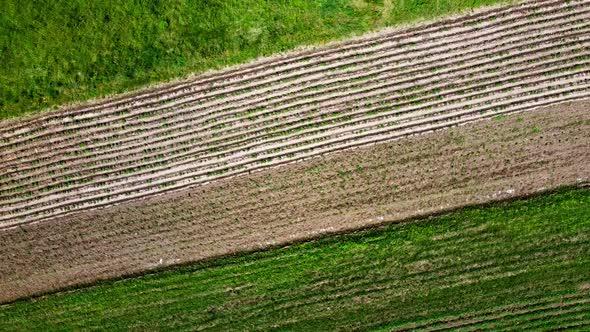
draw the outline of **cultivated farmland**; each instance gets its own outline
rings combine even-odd
[[[0,232],[0,292],[0,303],[49,291],[201,260],[315,238],[322,235],[405,220],[475,204],[527,195],[562,186],[582,185],[590,181],[590,101],[579,101],[529,111],[525,114],[513,114],[503,118],[489,119],[445,130],[348,151],[221,181],[179,192],[102,209],[77,213],[52,221],[23,225]]]
[[[475,120],[590,96],[588,76],[589,57],[590,1],[547,1],[530,2],[403,30],[390,31],[325,48],[282,56],[212,74],[128,98],[114,99],[87,106],[34,116],[25,120],[3,121],[0,125],[0,166],[4,171],[0,178],[0,223],[4,227],[51,218],[75,211],[105,206],[199,184],[352,147],[383,141]]]
[[[309,47],[126,94],[0,122],[0,330],[66,329],[151,330],[455,330],[588,329],[590,315],[590,0],[523,1],[402,28],[392,28],[326,45]],[[380,16],[395,12],[390,0],[316,0],[304,4],[318,7],[323,18],[327,7],[368,11],[383,7]],[[17,99],[0,102],[0,114],[24,100],[9,91],[0,91]],[[158,36],[173,20],[159,15]],[[402,8],[428,8],[420,1],[403,4]],[[0,29],[5,22],[11,17],[0,13]],[[0,55],[8,53],[0,40]],[[271,6],[281,2],[259,2]]]
[[[481,6],[510,3],[515,0],[438,0],[434,1],[378,0],[206,0],[152,1],[148,4],[138,1],[111,2],[95,1],[47,1],[25,2],[18,0],[3,0],[0,4],[0,49],[3,66],[0,67],[0,118],[20,116],[72,101],[83,101],[95,97],[124,92],[151,83],[158,83],[253,60],[258,57],[272,55],[304,45],[319,44],[364,33],[369,31],[468,11]]]

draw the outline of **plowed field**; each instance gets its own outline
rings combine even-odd
[[[28,224],[0,231],[0,302],[17,298],[96,281],[247,250],[253,250],[316,237],[322,234],[347,231],[492,201],[531,194],[565,185],[582,184],[590,179],[590,101],[564,104],[477,122],[432,133],[329,155],[324,157],[258,172],[245,177],[237,177],[184,191],[102,209],[67,215],[56,221]]]

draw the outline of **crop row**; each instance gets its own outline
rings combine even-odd
[[[399,102],[392,106],[391,98],[400,101],[400,97],[388,98],[379,102],[353,106],[356,111],[349,113],[339,110],[335,112],[325,111],[314,113],[313,117],[279,124],[269,128],[262,128],[256,127],[256,132],[264,136],[257,136],[255,140],[245,138],[248,133],[241,133],[230,135],[193,134],[189,141],[174,141],[163,144],[152,144],[149,149],[138,147],[126,150],[125,154],[110,156],[104,158],[94,157],[91,164],[83,164],[85,159],[79,158],[73,166],[84,165],[84,171],[73,173],[63,173],[57,177],[67,177],[74,174],[89,174],[97,169],[98,173],[93,173],[93,179],[97,179],[101,175],[106,174],[99,172],[111,169],[115,166],[119,166],[120,172],[125,172],[122,166],[132,165],[134,153],[145,163],[151,159],[169,163],[171,159],[166,157],[158,158],[164,152],[167,156],[175,155],[174,147],[183,151],[183,147],[197,140],[203,144],[214,145],[216,150],[228,147],[235,146],[242,150],[251,148],[253,144],[245,146],[240,144],[254,142],[256,146],[261,146],[260,139],[266,137],[281,137],[280,141],[294,136],[284,136],[295,131],[301,137],[303,129],[320,127],[325,123],[341,123],[342,118],[351,119],[360,117],[364,122],[368,119],[362,115],[391,114],[390,108],[400,106]],[[576,53],[569,58],[562,53],[559,58],[555,60],[554,55],[548,55],[549,61],[531,66],[530,62],[525,61],[526,67],[517,69],[513,67],[509,70],[502,70],[490,69],[494,74],[482,75],[476,79],[481,83],[470,89],[464,86],[460,89],[454,89],[444,93],[457,95],[463,98],[470,98],[477,94],[470,91],[476,91],[481,95],[480,91],[495,87],[490,91],[486,91],[487,94],[512,89],[516,87],[527,86],[528,82],[534,82],[533,76],[541,77],[556,72],[566,72],[576,67],[582,68],[585,63],[583,59],[589,55]],[[421,90],[417,95],[403,98],[406,104],[413,104],[441,100],[444,95],[430,96],[426,93],[433,90],[440,91],[439,85],[430,84],[427,89]],[[47,174],[47,170],[43,169],[28,175],[25,179],[38,185],[41,180],[56,180],[55,174]],[[199,150],[191,149],[190,154],[183,153],[183,155],[194,156],[196,152],[202,152],[212,149],[207,147]],[[118,158],[114,163],[106,164],[102,161],[111,161],[114,156]],[[232,128],[225,133],[232,134],[236,128]],[[517,83],[509,83],[516,79],[522,79]],[[579,60],[576,62],[566,62],[566,60]],[[15,188],[6,185],[6,190]],[[36,175],[45,175],[45,178],[40,178]],[[13,179],[8,185],[16,183]],[[541,65],[541,70],[531,70],[540,67]],[[224,149],[224,154],[231,152]],[[460,85],[453,82],[453,86]],[[210,137],[209,141],[203,140]],[[20,182],[21,188],[24,183]]]

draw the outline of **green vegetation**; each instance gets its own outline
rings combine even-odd
[[[61,104],[124,91],[143,85],[242,62],[258,57],[292,49],[297,46],[324,42],[366,32],[385,26],[432,18],[509,0],[242,0],[109,1],[57,0],[31,1],[3,0],[0,6],[0,118],[16,116]]]
[[[431,324],[441,326],[463,314],[475,314],[458,321],[475,319],[479,327],[517,326],[543,329],[574,324],[590,324],[589,306],[590,300],[590,189],[573,189],[544,195],[526,200],[468,209],[438,217],[294,245],[289,247],[216,260],[201,264],[125,280],[105,283],[86,289],[0,306],[0,330],[79,330],[99,327],[108,330],[183,330],[198,326],[215,330],[269,330],[326,331],[375,328],[385,330],[410,324]]]

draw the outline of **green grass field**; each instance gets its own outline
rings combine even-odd
[[[424,19],[429,19],[478,7],[508,1],[504,0],[235,0],[109,1],[57,0],[29,1],[5,0],[0,3],[0,119],[21,115],[69,102],[79,101],[124,91],[143,85],[242,62],[258,57],[292,49],[297,46],[320,43],[362,33],[382,27]]]
[[[524,200],[468,209],[442,216],[299,244],[288,247],[216,260],[201,264],[130,279],[105,283],[86,289],[0,306],[0,330],[76,330],[98,328],[109,330],[188,330],[198,326],[206,330],[235,331],[258,330],[329,331],[359,329],[387,330],[404,327],[440,327],[446,324],[472,324],[463,328],[523,328],[582,327],[590,321],[590,190],[573,188]]]

